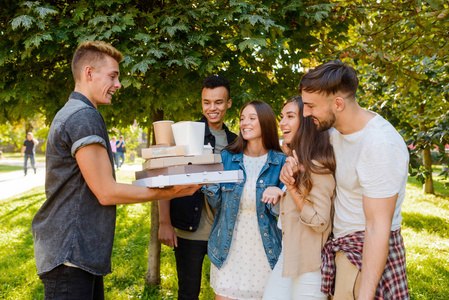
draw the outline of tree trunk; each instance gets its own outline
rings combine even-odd
[[[161,244],[158,239],[159,223],[158,201],[153,201],[151,204],[151,228],[150,232],[149,253],[147,267],[147,272],[145,278],[145,282],[147,286],[152,287],[160,285],[161,280],[160,271],[160,262]],[[163,120],[164,115],[162,110],[158,110],[153,112],[153,122]],[[152,127],[150,127],[148,131],[148,144],[151,136],[152,136],[152,144],[155,144],[155,139],[154,134],[151,135]]]
[[[26,136],[28,133],[28,132],[32,132],[34,128],[32,124],[31,123],[31,122],[26,121],[25,126],[25,138]]]
[[[150,287],[158,286],[161,282],[160,269],[160,261],[161,245],[158,239],[159,222],[158,205],[158,201],[153,201],[151,204],[151,227],[150,234],[149,253],[147,267],[147,271],[146,275],[145,280],[146,285]]]
[[[434,189],[432,173],[432,164],[431,153],[430,148],[425,148],[423,151],[423,162],[425,169],[426,170],[428,174],[425,178],[425,182],[423,188],[423,192],[426,194],[434,194]]]
[[[423,151],[423,164],[425,168],[427,175],[425,176],[425,180],[423,188],[423,192],[426,194],[434,194],[434,188],[432,174],[432,166],[431,151],[431,147],[433,147],[433,145],[427,145],[427,146]],[[425,107],[426,103],[422,103],[418,109],[418,114],[423,116],[422,120],[423,118],[424,120]],[[420,123],[420,131],[425,132],[427,132],[428,129],[425,123]]]

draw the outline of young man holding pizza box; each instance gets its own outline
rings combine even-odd
[[[194,195],[159,202],[159,239],[163,244],[174,248],[176,260],[178,277],[178,300],[198,299],[201,285],[202,267],[204,257],[207,253],[207,243],[213,222],[213,213],[202,192],[198,190]],[[229,131],[224,122],[226,111],[232,104],[230,97],[230,85],[226,78],[221,76],[212,75],[204,79],[202,93],[202,103],[203,117],[199,122],[205,123],[204,145],[210,144],[214,149],[214,153],[220,153],[230,143],[234,141],[237,135]]]

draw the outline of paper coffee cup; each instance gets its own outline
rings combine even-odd
[[[153,127],[155,136],[156,144],[167,144],[165,143],[173,144],[174,140],[173,133],[171,125],[175,123],[174,122],[169,120],[162,120],[164,121],[159,121],[153,122]]]
[[[179,122],[175,124],[171,125],[176,145],[184,145],[186,149],[186,155],[202,155],[204,148],[204,142],[205,124],[201,122],[196,122],[189,121],[185,122]]]

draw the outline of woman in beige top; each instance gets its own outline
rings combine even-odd
[[[333,151],[328,132],[319,132],[316,127],[314,118],[303,118],[303,103],[300,95],[289,99],[284,105],[281,115],[280,128],[284,135],[284,151],[289,155],[287,161],[294,173],[296,179],[294,185],[284,181],[287,189],[285,193],[278,188],[273,187],[266,190],[262,201],[270,201],[274,203],[281,197],[279,226],[282,230],[283,238],[283,249],[265,290],[264,299],[302,299],[328,299],[320,290],[321,282],[320,266],[321,260],[321,251],[331,231],[331,221],[332,203],[335,186],[334,174],[336,166]]]

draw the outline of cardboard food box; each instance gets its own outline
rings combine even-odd
[[[220,154],[208,154],[206,155],[183,156],[175,157],[166,157],[149,159],[142,164],[142,170],[162,168],[173,166],[191,165],[206,164],[220,163],[222,162]]]
[[[163,176],[163,175],[141,179],[136,180],[131,183],[134,185],[149,187],[157,187],[161,188],[169,186],[178,185],[203,184],[212,183],[243,182],[243,170],[233,170],[231,171],[205,172],[200,173],[184,174],[179,174]]]
[[[186,152],[185,153],[185,148],[184,144],[179,146],[159,147],[142,148],[142,158],[144,159],[148,159],[162,157],[180,156],[184,156]]]
[[[149,177],[153,177],[161,175],[189,174],[192,173],[210,172],[215,171],[224,171],[223,164],[219,163],[212,164],[203,164],[193,165],[175,166],[162,168],[158,169],[154,169],[139,171],[135,172],[136,176],[136,179],[141,179]]]

